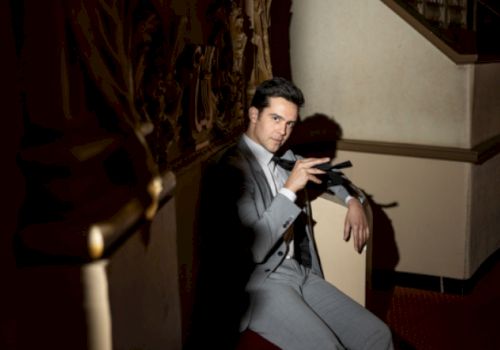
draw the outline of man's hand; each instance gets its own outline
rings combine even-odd
[[[287,180],[283,186],[296,193],[301,190],[306,186],[307,182],[311,181],[318,184],[322,184],[322,180],[315,175],[325,174],[325,171],[313,167],[315,166],[330,161],[330,158],[326,157],[327,158],[307,158],[301,159],[296,161],[295,165],[290,174]]]
[[[357,199],[353,198],[347,204],[348,209],[345,220],[344,231],[344,240],[348,241],[351,236],[353,237],[354,245],[355,250],[360,253],[368,240],[370,235],[370,229],[369,231],[368,221],[364,209],[361,203]]]

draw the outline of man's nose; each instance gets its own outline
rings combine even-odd
[[[283,123],[278,126],[278,128],[279,132],[283,135],[285,135],[287,131],[287,124],[285,123]]]

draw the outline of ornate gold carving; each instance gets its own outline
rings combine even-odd
[[[155,127],[148,140],[157,164],[163,169],[178,163],[180,159],[189,159],[186,156],[199,151],[214,141],[218,142],[232,135],[242,127],[245,116],[246,94],[245,96],[247,70],[259,63],[253,61],[253,57],[245,58],[247,37],[242,9],[238,1],[220,3],[213,1],[207,9],[207,22],[197,24],[202,27],[206,41],[199,43],[191,42],[189,28],[195,19],[177,15],[171,11],[165,10],[165,6],[156,9],[152,4],[146,6],[142,5],[134,10],[135,18],[133,50],[136,106],[146,120],[150,120]],[[260,42],[267,40],[266,33]]]
[[[255,91],[255,87],[263,81],[272,77],[272,69],[269,44],[268,29],[271,24],[270,14],[271,0],[246,0],[246,8],[247,14],[250,19],[251,27],[250,27],[253,31],[251,41],[254,46],[254,63],[247,90],[249,100]]]
[[[229,30],[231,38],[232,47],[233,55],[233,64],[232,71],[236,73],[239,72],[243,72],[244,62],[244,52],[246,45],[247,41],[247,37],[244,31],[243,27],[244,23],[244,19],[242,15],[242,9],[233,2],[229,16]]]

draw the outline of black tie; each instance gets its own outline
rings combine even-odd
[[[307,217],[305,213],[301,212],[295,221],[293,230],[294,234],[294,258],[302,265],[307,267],[311,267],[311,257],[309,245],[309,240],[306,233]]]

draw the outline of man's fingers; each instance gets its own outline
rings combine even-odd
[[[351,230],[353,231],[352,233],[354,240],[354,246],[357,251],[359,251],[360,239],[359,234],[359,230],[356,226]]]
[[[326,157],[322,158],[305,158],[298,161],[297,162],[296,164],[298,164],[307,168],[312,168],[317,165],[331,161],[330,160],[330,158]],[[315,170],[320,170],[318,169],[317,169]]]
[[[364,235],[364,231],[362,227],[358,225],[353,225],[351,229],[351,234],[353,237],[353,243],[354,247],[357,252],[360,252],[362,246],[363,246],[365,239]]]
[[[323,182],[320,179],[313,175],[310,175],[308,179],[310,179],[308,180],[318,184],[320,184]]]
[[[347,221],[344,228],[344,241],[348,241],[352,236],[354,249],[359,253],[361,253],[367,242],[369,238],[369,229],[355,225],[351,226]]]
[[[293,170],[290,176],[284,186],[295,192],[303,188],[307,183],[309,181],[313,182],[320,185],[323,181],[315,175],[320,175],[325,174],[325,171],[313,167],[316,165],[326,162],[330,159],[326,157],[327,158],[311,158],[301,159],[297,161]]]
[[[348,241],[350,237],[351,229],[351,227],[347,221],[344,226],[344,237],[343,237],[345,241]]]
[[[369,228],[365,227],[361,228],[360,227],[358,234],[354,237],[356,237],[355,242],[355,246],[356,250],[360,253],[362,252],[364,247],[366,247],[369,237]]]

